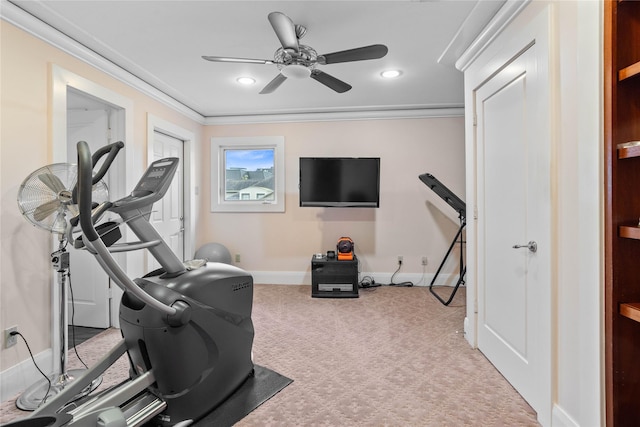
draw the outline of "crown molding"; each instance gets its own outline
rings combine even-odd
[[[459,70],[464,72],[471,64],[485,49],[505,28],[532,0],[507,0],[503,6],[494,16],[482,31],[462,54],[455,63],[455,67]]]
[[[460,26],[457,31],[439,58],[437,62],[446,65],[453,67],[458,59],[478,36],[483,30],[487,24],[498,12],[505,4],[507,0],[495,0],[493,1],[478,1]]]
[[[464,116],[464,108],[461,106],[446,108],[431,108],[427,107],[421,108],[366,111],[310,112],[302,113],[280,114],[250,115],[209,117],[205,118],[205,125],[259,124],[264,123],[312,122],[329,121],[366,120],[399,119],[432,118],[459,117]]]
[[[1,0],[0,7],[0,18],[75,58],[80,60],[90,65],[112,77],[128,85],[155,100],[160,102],[200,124],[204,124],[205,117],[188,107],[136,76],[122,68],[40,20],[25,11],[7,0]]]
[[[304,122],[358,120],[459,117],[464,115],[464,105],[399,106],[388,108],[371,107],[367,109],[343,111],[313,111],[294,113],[232,115],[205,116],[190,108],[133,74],[110,61],[30,14],[7,0],[0,0],[0,18],[71,56],[84,62],[115,79],[124,83],[155,100],[202,125],[241,124]]]

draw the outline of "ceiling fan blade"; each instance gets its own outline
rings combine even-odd
[[[50,189],[56,194],[57,194],[61,191],[65,190],[65,186],[62,182],[56,175],[48,173],[38,174],[38,178]]]
[[[55,212],[56,212],[61,205],[61,202],[55,199],[38,206],[34,211],[33,217],[36,221],[40,222],[42,221]]]
[[[347,62],[366,60],[377,59],[384,57],[388,52],[388,49],[385,45],[378,44],[346,50],[322,55],[318,57],[318,62],[322,64],[329,64]]]
[[[299,51],[298,38],[296,34],[295,25],[289,17],[280,12],[273,12],[268,15],[268,19],[272,26],[283,48],[290,53]]]
[[[277,89],[287,78],[287,77],[280,73],[277,76],[267,84],[259,93],[262,94],[267,94],[271,93]]]
[[[270,60],[244,58],[219,57],[217,56],[202,56],[202,58],[208,61],[215,62],[243,63],[269,64],[274,64],[274,62]]]
[[[330,75],[319,70],[315,69],[312,72],[310,77],[330,88],[339,93],[343,93],[351,89],[352,86]]]

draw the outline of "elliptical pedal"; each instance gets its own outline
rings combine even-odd
[[[149,392],[142,393],[142,394],[126,404],[122,409],[122,411],[126,419],[126,425],[129,427],[138,426],[142,425],[165,410],[168,404],[165,401]]]

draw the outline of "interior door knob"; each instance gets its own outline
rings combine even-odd
[[[537,252],[537,243],[534,241],[529,241],[528,244],[524,245],[515,245],[512,247],[516,249],[521,248],[527,248],[532,252]]]

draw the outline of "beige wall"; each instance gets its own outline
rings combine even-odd
[[[1,35],[0,224],[0,331],[17,324],[36,355],[51,346],[51,270],[49,262],[51,239],[46,232],[35,228],[21,217],[16,202],[19,185],[34,170],[52,162],[51,99],[51,69],[52,63],[133,101],[133,141],[126,141],[128,150],[134,150],[135,164],[142,171],[146,162],[148,113],[195,133],[195,185],[199,187],[196,203],[197,214],[195,247],[214,241],[221,242],[243,257],[239,266],[251,272],[258,271],[308,273],[310,256],[314,253],[334,249],[338,238],[345,234],[355,239],[356,251],[362,261],[361,271],[382,273],[387,279],[397,266],[396,255],[404,255],[403,272],[418,275],[422,272],[421,256],[429,257],[428,273],[434,273],[458,227],[456,213],[418,180],[418,175],[427,172],[433,174],[464,199],[464,131],[462,118],[319,122],[251,125],[202,126],[147,96],[5,22],[0,20]],[[210,138],[216,136],[258,136],[283,135],[286,143],[286,211],[282,213],[252,214],[210,213]],[[339,209],[299,208],[298,203],[298,160],[299,156],[381,156],[381,205],[379,209]],[[26,348],[22,344],[0,351],[0,372],[28,359]]]
[[[201,216],[198,246],[209,241],[219,242],[228,247],[232,254],[241,254],[240,266],[250,271],[309,271],[311,254],[334,249],[340,236],[349,236],[354,240],[356,253],[360,259],[362,272],[393,272],[397,266],[397,255],[404,255],[403,273],[418,273],[422,271],[421,256],[427,256],[430,261],[428,271],[434,273],[458,227],[456,213],[418,179],[418,175],[429,171],[464,200],[464,142],[463,119],[454,118],[296,123],[249,125],[213,126],[206,129],[202,152],[204,160],[210,160],[210,137],[255,136],[285,136],[286,208],[284,213],[254,214],[210,213],[210,176],[203,174]],[[380,208],[299,208],[298,188],[299,172],[298,159],[303,156],[381,157]],[[210,170],[207,164],[202,170]]]
[[[49,347],[51,342],[51,298],[50,237],[47,232],[33,227],[20,215],[16,201],[20,184],[32,171],[52,162],[52,140],[49,104],[51,100],[51,65],[54,64],[132,100],[134,108],[134,141],[126,141],[128,150],[135,150],[134,162],[142,171],[146,162],[147,113],[152,114],[193,132],[199,142],[202,134],[202,126],[86,64],[12,26],[4,21],[0,21],[1,82],[0,128],[0,263],[0,330],[16,324],[28,340],[35,354]],[[27,349],[22,344],[0,351],[0,372],[28,358]]]

